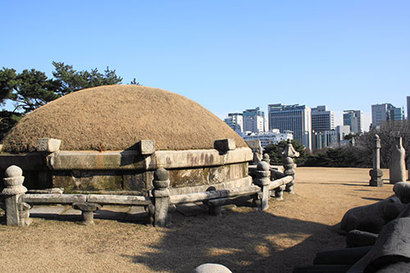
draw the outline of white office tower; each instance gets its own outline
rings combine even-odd
[[[228,113],[228,117],[224,119],[224,122],[227,124],[235,131],[239,134],[243,132],[243,114],[241,113]]]
[[[248,131],[257,133],[258,132],[264,132],[265,130],[265,123],[264,112],[259,109],[261,108],[258,107],[254,109],[248,109],[244,111],[243,112],[243,131],[246,132]]]
[[[291,130],[294,134],[294,139],[308,148],[312,150],[311,127],[311,108],[304,105],[291,105],[273,104],[269,104],[268,107],[269,130],[278,129],[283,132],[286,130]]]
[[[343,125],[349,126],[350,128],[350,132],[354,134],[361,134],[363,131],[362,124],[363,116],[363,112],[360,110],[344,110],[343,119]]]

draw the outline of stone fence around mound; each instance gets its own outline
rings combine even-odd
[[[12,165],[6,169],[4,181],[5,186],[0,195],[0,206],[5,210],[6,224],[13,226],[27,226],[31,223],[30,210],[34,205],[54,205],[59,204],[70,205],[75,209],[82,210],[83,224],[93,224],[94,211],[105,205],[136,206],[144,206],[151,223],[156,226],[166,226],[170,208],[184,203],[202,202],[209,207],[210,214],[217,215],[221,212],[221,206],[228,204],[238,197],[247,196],[253,199],[260,209],[264,210],[268,208],[268,201],[271,196],[282,200],[283,190],[293,194],[296,166],[293,162],[292,154],[284,152],[284,171],[280,172],[278,167],[271,166],[267,161],[261,161],[257,165],[249,166],[249,171],[252,179],[244,178],[239,181],[227,181],[224,188],[219,188],[221,183],[213,185],[176,188],[169,187],[171,183],[169,171],[162,167],[155,170],[152,183],[154,187],[148,196],[138,195],[98,194],[64,194],[61,189],[40,190],[30,192],[23,184],[24,178],[22,168]],[[293,148],[288,145],[287,149]]]

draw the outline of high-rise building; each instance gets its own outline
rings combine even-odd
[[[376,128],[381,125],[382,122],[389,120],[403,120],[403,112],[402,108],[396,107],[389,103],[382,103],[384,104],[380,104],[372,105],[372,122],[371,127],[372,129]]]
[[[243,114],[241,113],[228,113],[228,117],[224,119],[224,122],[229,125],[232,129],[238,133],[244,132],[243,131]]]
[[[389,117],[388,115],[389,120],[399,121],[404,120],[404,110],[402,108],[398,107],[394,107],[390,110]]]
[[[289,130],[294,133],[294,139],[306,147],[310,149],[312,148],[311,129],[311,108],[304,105],[291,105],[273,104],[269,104],[268,107],[269,130],[278,129],[281,131]]]
[[[410,120],[410,96],[407,96],[407,120]]]
[[[316,108],[312,108],[311,111],[312,123],[311,121],[312,131],[317,132],[319,132],[330,131],[334,129],[334,115],[333,111],[328,111],[327,106],[317,106]]]
[[[265,130],[265,121],[264,112],[259,109],[261,108],[258,107],[254,109],[248,109],[244,111],[243,112],[243,131],[260,132],[264,132]]]
[[[354,134],[361,134],[363,131],[362,124],[363,116],[363,112],[360,110],[344,110],[343,117],[343,125],[349,126],[350,128],[350,132]]]

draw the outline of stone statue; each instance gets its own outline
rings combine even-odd
[[[402,138],[400,137],[396,137],[394,143],[392,147],[392,152],[390,168],[390,183],[393,184],[397,182],[404,181],[406,181],[406,176],[405,171],[406,173],[405,160],[405,151],[402,145]]]

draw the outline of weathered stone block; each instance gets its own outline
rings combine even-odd
[[[40,138],[39,137],[38,142],[37,150],[41,152],[47,152],[52,153],[60,150],[61,140],[57,139],[49,138]]]
[[[141,140],[138,144],[138,146],[140,154],[145,155],[149,155],[155,153],[155,141],[153,140]]]
[[[64,188],[65,192],[76,191],[87,191],[110,190],[122,190],[123,181],[123,177],[115,172],[103,171],[84,171],[74,170],[72,171],[65,171],[55,172],[52,177],[53,183],[53,187]]]
[[[214,143],[214,148],[220,152],[220,153],[224,154],[227,152],[236,148],[235,140],[233,139],[223,139],[221,140],[216,140]]]

